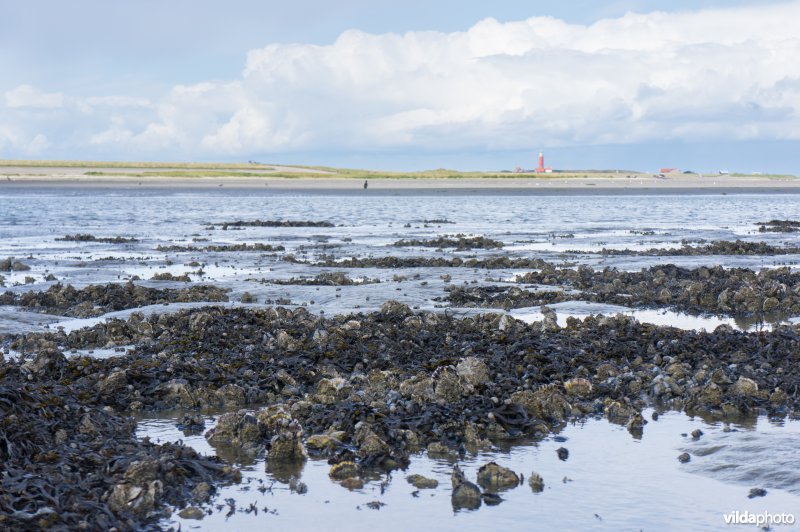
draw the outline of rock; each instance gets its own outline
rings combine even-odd
[[[781,304],[780,300],[774,297],[767,297],[763,302],[763,312],[770,312],[780,308]]]
[[[181,510],[178,515],[184,519],[200,520],[205,517],[205,513],[202,509],[195,506],[190,506]]]
[[[225,408],[235,407],[239,407],[243,406],[247,403],[244,389],[235,384],[228,384],[219,388],[216,393]]]
[[[82,416],[78,429],[79,433],[84,434],[90,435],[94,435],[98,433],[97,428],[92,420],[92,417],[90,413],[87,413]]]
[[[177,427],[186,432],[201,432],[205,427],[205,420],[201,414],[194,414],[186,413],[178,424]]]
[[[63,429],[58,429],[54,436],[54,442],[57,446],[67,442],[69,438],[68,433]]]
[[[464,429],[464,443],[472,453],[473,452],[483,448],[487,448],[491,446],[491,442],[489,440],[481,438],[477,428],[474,423],[466,422]]]
[[[354,437],[354,442],[358,447],[358,453],[361,458],[366,458],[370,456],[381,455],[385,455],[390,453],[390,449],[386,443],[372,431],[371,427],[367,423],[361,422],[356,425]]]
[[[200,482],[192,491],[192,499],[199,503],[203,503],[207,502],[210,498],[213,490],[211,486],[206,482]]]
[[[763,497],[767,495],[767,490],[762,488],[752,488],[749,493],[748,498],[753,499],[751,498]]]
[[[736,383],[734,384],[732,389],[733,393],[742,397],[757,397],[759,388],[757,383],[751,379],[744,377],[740,376]]]
[[[550,308],[546,306],[541,306],[540,311],[543,315],[542,326],[545,331],[558,331],[559,327],[557,321],[557,313]]]
[[[340,377],[336,377],[328,379],[326,378],[320,380],[317,384],[317,391],[314,397],[320,404],[331,405],[339,401],[345,399],[351,394],[353,389],[349,382]]]
[[[115,513],[122,514],[129,512],[141,517],[147,517],[155,508],[160,501],[163,490],[163,483],[159,480],[154,480],[142,486],[131,483],[120,483],[115,486],[108,498],[108,504],[110,509]]]
[[[242,447],[253,445],[262,445],[266,444],[266,436],[262,427],[260,427],[256,417],[244,410],[222,414],[218,419],[216,426],[208,431],[205,436],[208,441],[213,445],[225,444]]]
[[[308,488],[306,484],[300,481],[295,478],[292,478],[289,483],[290,492],[291,491],[301,495],[308,493]]]
[[[703,387],[698,399],[701,405],[716,407],[720,406],[722,402],[722,390],[718,384],[712,382],[704,387]]]
[[[192,315],[189,321],[189,330],[197,332],[202,331],[206,329],[209,322],[211,322],[213,318],[210,313],[204,312],[199,312],[193,315]]]
[[[107,346],[110,347],[127,344],[131,341],[128,325],[126,322],[118,319],[113,319],[106,324],[106,334],[109,341]]]
[[[255,303],[256,302],[256,298],[251,294],[246,291],[242,293],[240,301],[245,304]]]
[[[477,480],[479,485],[486,490],[494,491],[508,489],[516,487],[520,482],[519,477],[510,469],[500,466],[494,462],[490,462],[479,469],[477,475]]]
[[[407,477],[407,481],[411,484],[418,489],[434,489],[438,487],[438,481],[434,479],[430,479],[421,475],[417,474],[412,474]]]
[[[474,356],[463,358],[456,366],[456,372],[459,378],[466,383],[476,388],[483,388],[489,381],[490,377],[487,365],[481,360]]]
[[[719,368],[712,372],[711,379],[711,383],[718,385],[728,385],[732,383],[732,382],[723,369]]]
[[[423,375],[420,375],[410,378],[402,382],[399,387],[399,392],[403,397],[411,399],[416,402],[421,404],[433,402],[436,397],[432,379]]]
[[[182,379],[174,379],[160,385],[156,389],[156,393],[160,393],[163,397],[164,402],[170,405],[179,406],[189,408],[197,406],[197,401],[190,389],[186,380]]]
[[[449,455],[453,453],[451,449],[446,445],[440,442],[430,442],[427,447],[427,451],[429,455]]]
[[[124,474],[124,478],[125,480],[135,484],[143,484],[153,480],[156,480],[159,476],[160,465],[158,461],[154,459],[144,459],[146,460],[134,461],[129,465]]]
[[[302,441],[302,436],[303,432],[298,422],[293,421],[289,426],[279,431],[276,435],[272,437],[267,457],[267,461],[271,463],[278,462],[296,462],[303,461],[308,457]]]
[[[627,428],[630,433],[636,437],[641,437],[643,430],[644,425],[648,423],[646,419],[644,419],[641,413],[636,413],[630,420],[627,425]]]
[[[769,398],[770,404],[776,407],[783,407],[789,402],[789,398],[788,394],[781,389],[777,388],[770,394]]]
[[[466,476],[457,464],[453,468],[451,475],[451,485],[454,489],[458,485],[466,481]]]
[[[558,458],[562,461],[566,461],[569,456],[569,450],[563,447],[561,447],[556,450]]]
[[[683,463],[687,463],[691,460],[691,456],[689,455],[690,454],[685,452],[681,454],[678,457],[679,462]]]
[[[66,359],[63,354],[58,349],[52,348],[47,348],[38,352],[34,358],[22,364],[21,369],[26,373],[40,377],[50,376],[55,377],[60,376],[63,372],[66,365]]]
[[[390,316],[396,318],[401,318],[406,317],[413,314],[410,308],[406,305],[393,300],[389,300],[384,303],[381,307],[380,312],[385,316]]]
[[[483,502],[489,506],[495,506],[501,503],[504,499],[495,493],[489,492],[482,493],[482,498]]]
[[[432,376],[434,383],[434,392],[436,397],[448,403],[454,403],[460,400],[464,390],[455,368],[451,366],[444,366],[436,369]]]
[[[528,484],[531,488],[534,493],[542,492],[544,488],[544,482],[542,477],[536,472],[532,472],[529,476],[528,480]]]
[[[575,397],[586,397],[591,395],[593,387],[590,381],[584,378],[573,378],[564,382],[564,387],[568,395]]]
[[[531,416],[550,422],[558,422],[562,421],[568,417],[572,409],[572,407],[565,397],[560,393],[555,385],[544,385],[535,391],[526,390],[517,392],[511,395],[510,400],[511,404],[520,404],[526,411]]]
[[[474,484],[468,481],[464,481],[456,486],[452,492],[451,499],[452,505],[454,509],[478,509],[481,505],[482,499],[480,489]]]
[[[398,436],[405,451],[411,453],[415,453],[420,451],[420,444],[419,439],[416,434],[411,430],[402,430],[398,432]]]
[[[610,399],[606,399],[604,403],[604,412],[606,416],[610,421],[620,423],[627,423],[632,417],[638,413],[637,410],[628,404]]]
[[[692,439],[697,440],[703,435],[703,433],[700,429],[696,429],[692,431],[691,434]]]
[[[364,482],[362,478],[358,477],[349,477],[344,479],[340,483],[341,485],[349,490],[362,489],[364,486]]]
[[[123,482],[115,486],[108,498],[108,505],[111,510],[118,513],[131,512],[140,516],[146,516],[159,504],[163,490],[163,485],[158,478],[160,466],[157,460],[149,458],[144,460],[133,462],[125,472]]]
[[[288,427],[294,420],[288,407],[283,404],[276,404],[260,409],[256,414],[256,418],[259,426],[262,427],[269,437],[278,433],[280,429]]]
[[[359,447],[359,455],[363,458],[378,455],[385,455],[390,453],[390,449],[384,441],[373,433],[365,438]]]
[[[331,436],[323,434],[309,436],[306,440],[306,448],[318,451],[332,450],[342,445],[342,442]]]
[[[128,382],[127,375],[127,371],[125,370],[116,369],[107,377],[99,381],[96,386],[98,393],[102,396],[106,396],[115,395],[127,387]]]
[[[349,478],[354,478],[360,476],[360,469],[358,465],[350,461],[344,461],[333,465],[329,472],[329,478],[336,480],[343,480]]]
[[[509,315],[505,313],[498,322],[498,329],[502,332],[510,331],[514,328],[516,320]]]

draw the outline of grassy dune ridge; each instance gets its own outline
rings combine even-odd
[[[218,178],[222,177],[239,178],[297,179],[301,178],[330,179],[480,179],[534,178],[543,180],[573,178],[602,178],[653,177],[650,173],[627,170],[558,170],[548,174],[526,173],[516,173],[508,171],[461,171],[443,168],[431,170],[402,172],[394,171],[337,168],[322,166],[287,165],[254,163],[145,162],[69,161],[0,160],[0,174],[5,167],[12,172],[14,168],[25,169],[42,169],[41,175],[46,176],[56,169],[68,169],[76,174],[92,177],[177,178]],[[668,178],[694,179],[714,179],[723,181],[728,177],[773,180],[793,180],[796,176],[777,174],[736,174],[720,175],[677,174]],[[5,175],[17,175],[9,172]]]

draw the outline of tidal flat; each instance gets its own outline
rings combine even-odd
[[[282,529],[403,529],[433,525],[441,529],[719,529],[730,511],[782,513],[800,507],[800,449],[797,445],[800,372],[800,242],[794,229],[800,210],[794,194],[752,193],[522,194],[494,190],[458,193],[298,190],[163,187],[15,186],[0,190],[0,393],[1,527],[236,530],[260,526]]]

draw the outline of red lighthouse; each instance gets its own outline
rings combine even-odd
[[[542,151],[539,152],[538,161],[538,166],[536,169],[536,173],[548,173],[552,172],[552,168],[550,167],[545,167],[544,164],[544,157]]]

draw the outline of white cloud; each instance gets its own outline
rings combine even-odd
[[[20,85],[15,88],[6,92],[4,96],[6,105],[11,108],[36,108],[47,109],[60,108],[64,106],[64,95],[60,93],[48,93],[40,90],[29,85]]]
[[[38,134],[30,135],[16,127],[0,124],[0,154],[13,154],[14,158],[20,158],[20,156],[37,156],[43,154],[49,148],[50,144],[46,136],[40,133]]]
[[[330,45],[274,44],[249,52],[240,79],[174,87],[168,94],[151,102],[131,96],[67,98],[22,85],[6,93],[6,106],[19,109],[70,107],[91,115],[93,131],[84,141],[99,146],[153,153],[208,157],[297,150],[464,149],[516,149],[533,145],[629,143],[666,140],[800,139],[800,35],[795,28],[800,16],[800,1],[783,4],[677,13],[630,14],[584,26],[542,16],[505,24],[492,19],[482,20],[463,33],[418,32],[374,35],[350,29]]]

